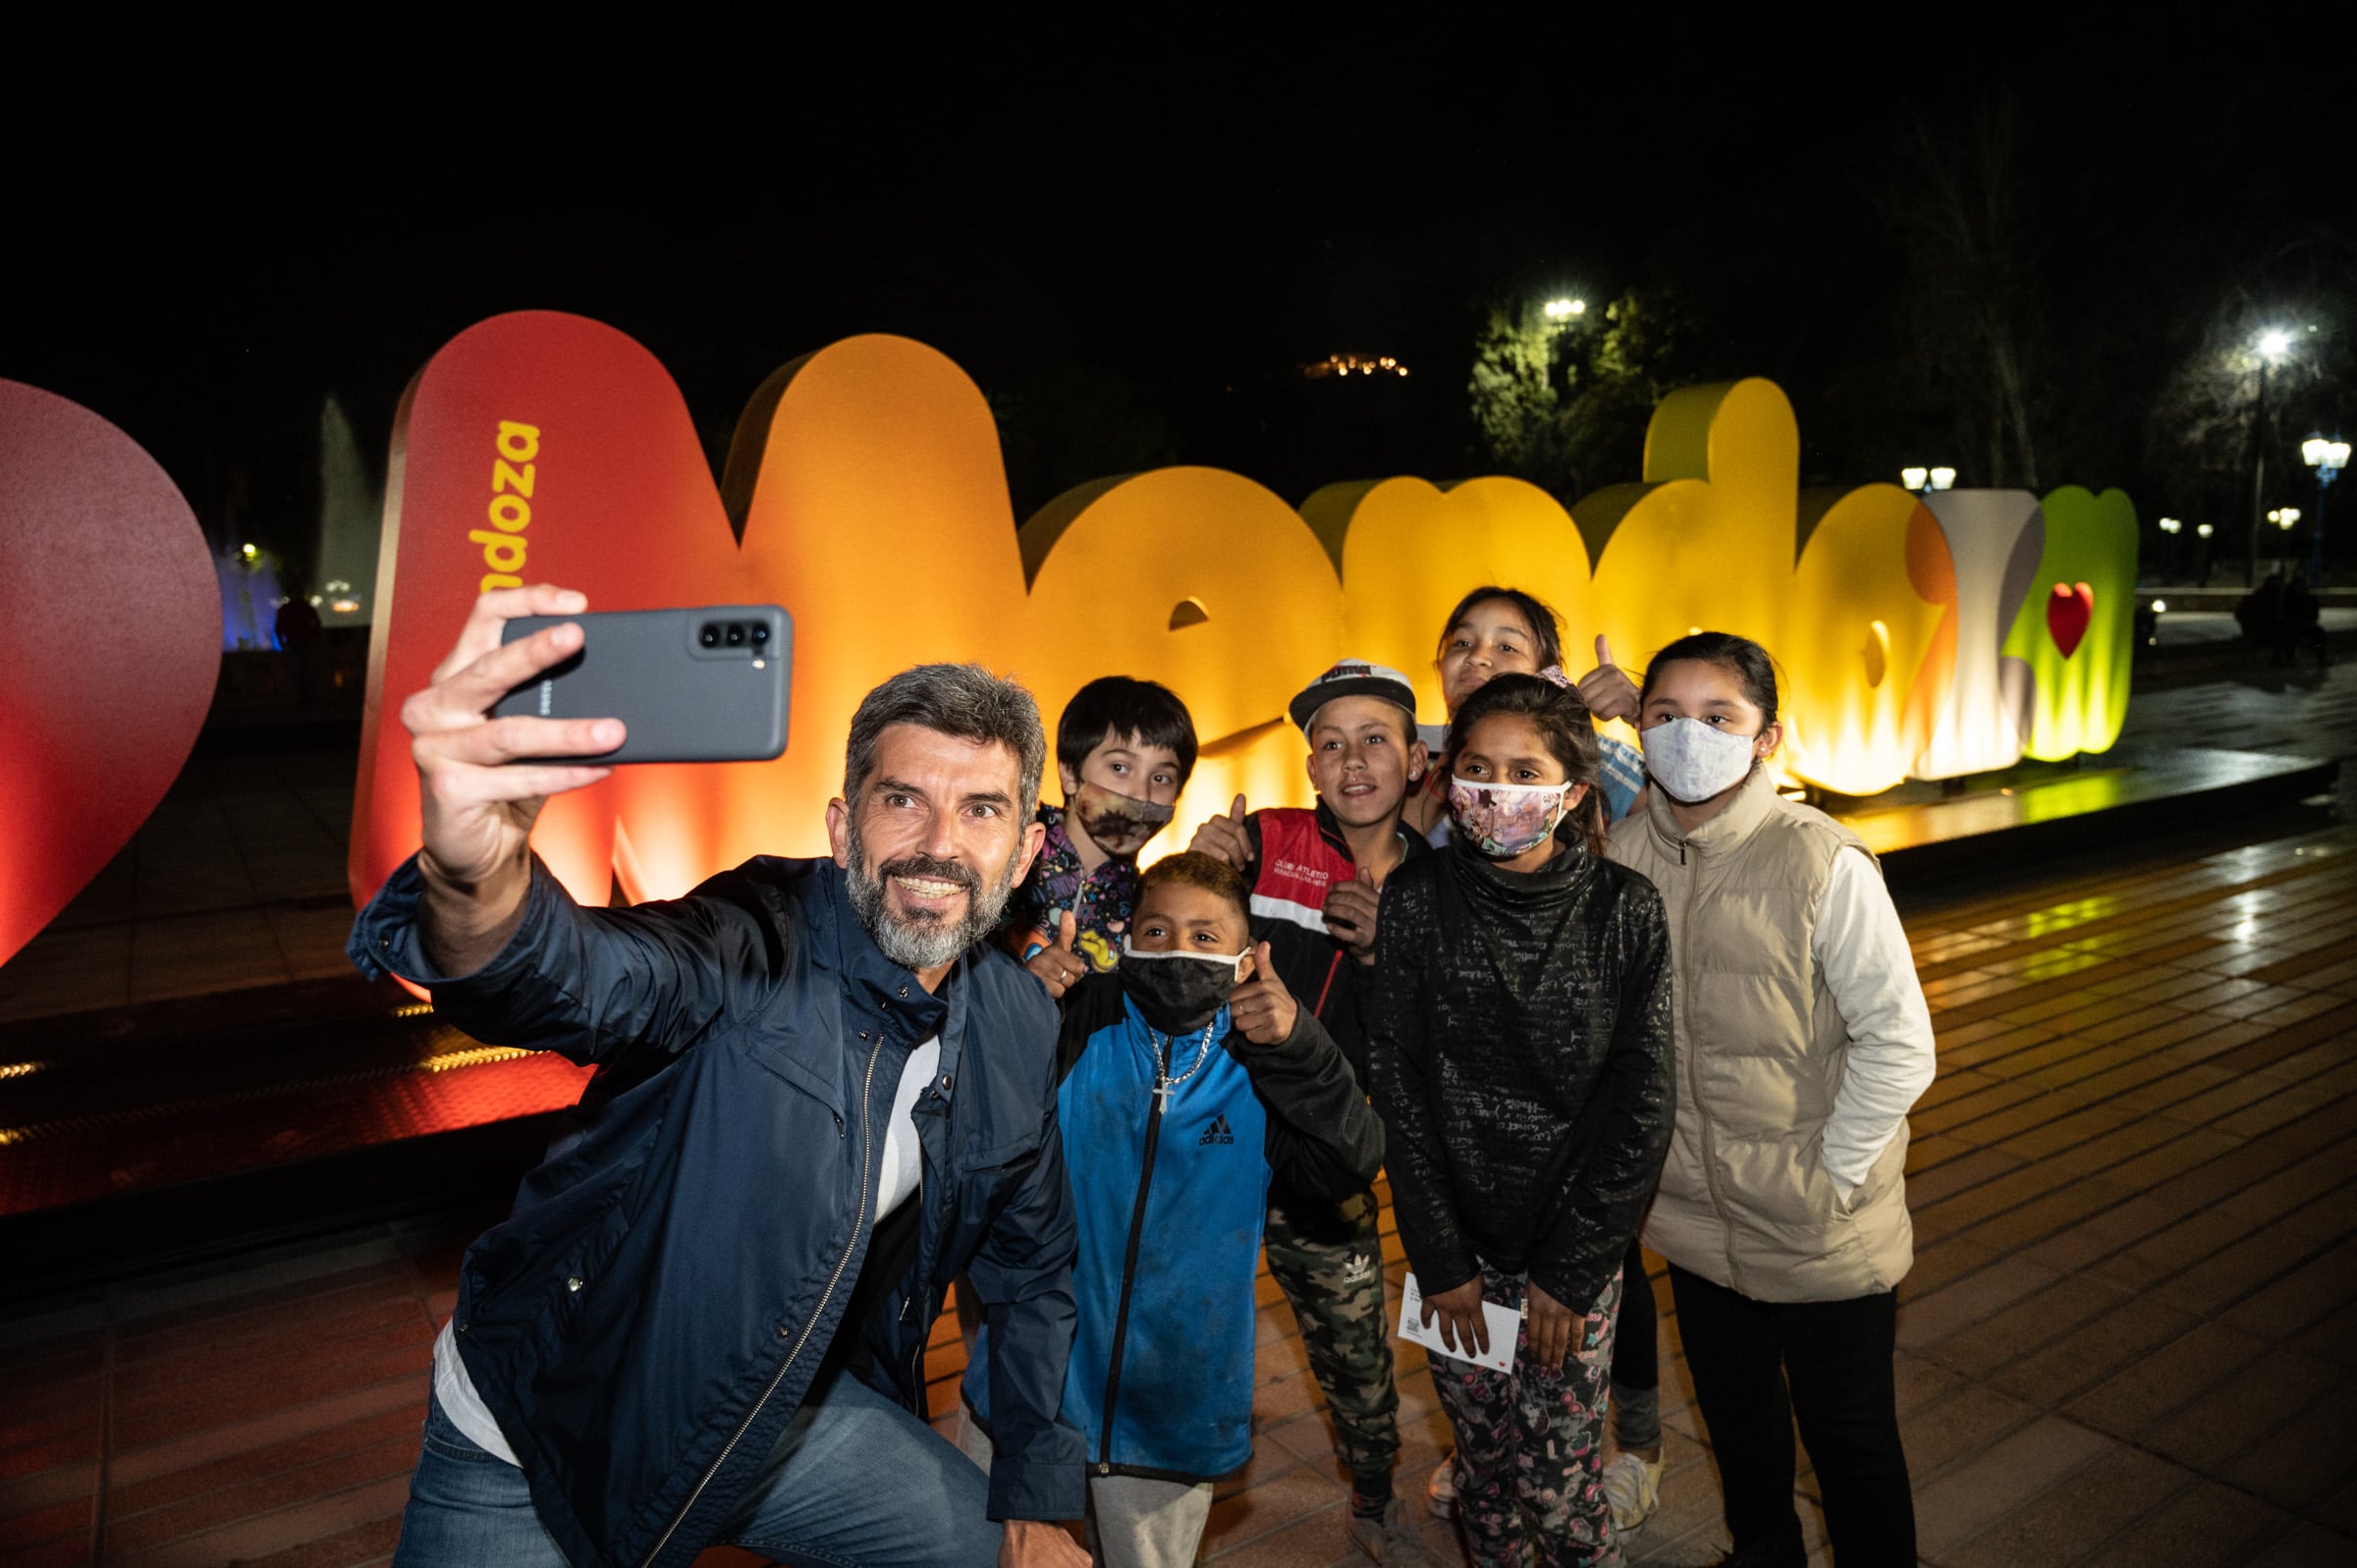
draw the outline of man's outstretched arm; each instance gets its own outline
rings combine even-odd
[[[420,777],[422,828],[420,927],[427,954],[447,976],[468,975],[499,952],[521,920],[530,884],[529,835],[548,796],[595,784],[609,775],[609,767],[521,760],[602,753],[622,744],[626,729],[618,719],[561,720],[489,717],[501,696],[578,651],[583,635],[577,624],[556,624],[510,645],[500,641],[506,621],[521,616],[580,614],[588,602],[579,592],[543,584],[480,594],[453,650],[436,669],[429,686],[406,699],[400,712]]]
[[[480,595],[458,642],[426,687],[402,706],[420,779],[423,843],[413,861],[397,870],[358,917],[350,950],[364,972],[392,971],[433,987],[438,1007],[455,1023],[488,1043],[556,1050],[586,1063],[628,1048],[679,1049],[726,1006],[734,988],[764,985],[782,961],[778,934],[762,916],[757,895],[740,889],[625,911],[580,910],[530,854],[529,834],[546,797],[606,778],[609,767],[505,760],[593,753],[620,745],[625,728],[618,720],[489,719],[488,710],[506,691],[572,654],[581,643],[577,625],[560,624],[506,646],[498,641],[507,619],[525,614],[576,614],[586,606],[581,594],[543,585]]]

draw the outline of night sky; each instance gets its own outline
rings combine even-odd
[[[1493,300],[1668,292],[1696,324],[1681,372],[1775,377],[1797,405],[1809,480],[1851,483],[1951,457],[1955,392],[1924,385],[1904,241],[1912,135],[1958,144],[1995,105],[2019,128],[2003,184],[2018,216],[2010,274],[2034,328],[2041,483],[2122,484],[2145,513],[2234,505],[2230,473],[2173,466],[2154,406],[2224,308],[2296,308],[2330,341],[2285,418],[2337,421],[2357,247],[2345,174],[2322,196],[2318,175],[2351,150],[2346,26],[2323,51],[2300,44],[2308,13],[2241,14],[2238,32],[2164,10],[2083,28],[1973,11],[1956,29],[1783,17],[1735,30],[1629,11],[1584,10],[1559,27],[1468,21],[1428,35],[1277,36],[1238,14],[1196,12],[1024,43],[885,24],[869,36],[796,34],[791,20],[742,36],[616,38],[593,60],[517,43],[492,23],[374,56],[366,38],[137,38],[137,48],[29,34],[9,63],[8,289],[0,293],[0,372],[86,403],[162,460],[215,533],[301,554],[315,525],[319,405],[333,393],[379,470],[402,386],[441,343],[482,316],[522,306],[578,310],[635,335],[673,370],[716,460],[746,396],[776,365],[850,333],[886,329],[930,341],[973,373],[1000,413],[1018,516],[1084,479],[1180,460],[1235,467],[1294,500],[1331,479],[1484,470],[1464,393],[1474,332]],[[1397,388],[1303,382],[1298,365],[1336,351],[1396,354],[1416,372]]]

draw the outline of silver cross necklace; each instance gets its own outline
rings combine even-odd
[[[1168,1077],[1168,1067],[1176,1042],[1176,1037],[1164,1035],[1148,1026],[1150,1037],[1157,1045],[1156,1081],[1153,1092],[1158,1101],[1160,1110],[1167,1115],[1170,1095],[1177,1087],[1195,1075],[1207,1057],[1217,1021],[1216,1013],[1214,1019],[1205,1026],[1195,1060],[1186,1072],[1175,1079]]]

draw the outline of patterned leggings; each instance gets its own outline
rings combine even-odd
[[[1528,1563],[1607,1568],[1621,1562],[1602,1483],[1604,1422],[1620,1284],[1615,1276],[1574,1330],[1572,1348],[1560,1372],[1545,1372],[1531,1364],[1527,1322],[1518,1337],[1513,1368],[1504,1375],[1437,1354],[1431,1360],[1434,1387],[1454,1431],[1457,1509],[1475,1568],[1519,1568]],[[1484,1299],[1518,1312],[1525,1298],[1525,1278],[1483,1266]]]

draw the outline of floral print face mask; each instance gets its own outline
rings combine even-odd
[[[1554,833],[1565,811],[1570,784],[1529,785],[1450,781],[1450,806],[1455,834],[1490,859],[1512,859],[1539,845]]]

